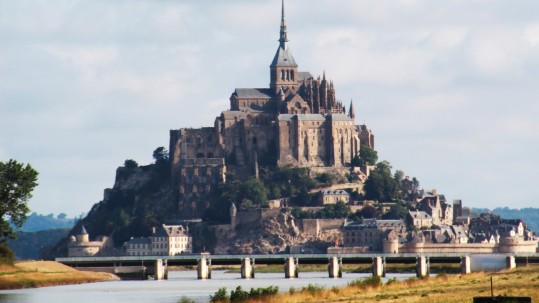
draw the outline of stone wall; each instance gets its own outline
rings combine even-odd
[[[318,237],[321,232],[332,230],[341,230],[343,226],[346,222],[346,219],[298,219],[298,225],[302,232],[307,235],[310,236]]]

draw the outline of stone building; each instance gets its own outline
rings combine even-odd
[[[320,205],[321,203],[322,205],[329,204],[335,204],[340,201],[345,203],[349,203],[350,201],[350,194],[345,190],[322,190],[318,193]]]
[[[196,129],[189,128],[170,131],[170,153],[172,177],[177,198],[180,215],[187,217],[200,216],[209,204],[208,195],[219,183],[224,182],[227,169],[238,173],[253,172],[259,164],[284,166],[348,168],[354,156],[358,155],[361,144],[374,148],[374,135],[366,125],[356,125],[354,108],[352,102],[347,112],[341,101],[336,98],[335,84],[324,76],[314,77],[310,72],[301,72],[288,44],[288,35],[283,2],[280,31],[279,45],[270,66],[270,81],[269,88],[235,88],[229,100],[230,108],[224,111],[215,119],[213,127],[207,127]]]
[[[403,220],[386,220],[364,219],[362,223],[356,222],[351,222],[343,227],[343,231],[344,247],[367,247],[369,251],[382,251],[384,246],[383,240],[386,238],[394,239],[395,237],[400,238],[404,238],[406,235],[406,225]]]
[[[407,219],[410,224],[414,226],[418,229],[426,228],[430,228],[433,224],[433,220],[432,217],[427,213],[428,212],[415,210],[416,211],[409,211],[408,216],[407,214]]]
[[[68,247],[68,257],[85,257],[90,256],[99,255],[102,251],[112,247],[112,244],[108,237],[102,236],[97,237],[94,241],[90,241],[89,235],[83,224],[81,226],[79,233],[70,237],[70,242],[67,247]]]
[[[126,255],[131,256],[145,256],[149,255],[156,256],[173,256],[188,253],[192,253],[192,238],[188,233],[187,229],[180,225],[167,225],[163,224],[159,229],[155,230],[150,237],[134,238],[124,244]]]
[[[418,204],[416,208],[420,211],[426,212],[432,219],[432,225],[453,225],[453,213],[452,206],[448,204],[446,199],[444,195],[439,195],[435,189],[431,191],[426,191],[423,196],[421,200]]]

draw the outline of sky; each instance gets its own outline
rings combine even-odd
[[[39,173],[39,183],[29,204],[32,211],[45,214],[64,212],[73,217],[87,211],[103,198],[103,189],[113,187],[116,168],[130,158],[143,165],[151,163],[153,149],[162,146],[168,147],[170,129],[211,126],[220,112],[229,108],[229,97],[235,88],[269,87],[269,65],[278,47],[281,0],[188,1],[184,0],[20,0],[0,0],[0,162],[12,159],[32,165]],[[450,0],[446,1],[400,0],[286,0],[289,46],[301,70],[334,80],[338,99],[347,105],[353,100],[358,124],[365,123],[373,130],[380,159],[389,161],[393,167],[419,179],[423,189],[435,188],[449,199],[462,199],[465,206],[492,208],[506,206],[512,208],[539,207],[535,182],[539,165],[539,2],[534,0]]]

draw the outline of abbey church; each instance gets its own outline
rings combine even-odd
[[[337,98],[333,82],[327,80],[325,75],[316,77],[307,72],[300,71],[289,47],[283,0],[280,30],[279,45],[270,66],[270,83],[268,88],[236,88],[230,98],[230,108],[216,117],[213,127],[205,127],[197,129],[187,128],[170,131],[170,156],[172,168],[172,178],[177,195],[179,209],[182,214],[199,217],[209,204],[205,196],[221,183],[226,181],[226,171],[256,173],[258,165],[270,165],[321,168],[328,167],[340,169],[349,169],[353,158],[359,154],[360,147],[364,145],[374,148],[374,134],[364,125],[356,125],[354,108],[351,102],[347,112],[344,105]]]

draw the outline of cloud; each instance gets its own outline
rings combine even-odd
[[[112,186],[115,168],[130,157],[143,164],[151,162],[151,153],[157,146],[167,146],[169,128],[212,126],[215,116],[228,107],[228,99],[235,87],[268,87],[269,66],[277,45],[280,17],[280,1],[240,0],[221,2],[197,1],[55,1],[0,1],[0,107],[0,158],[12,158],[37,164],[41,173],[40,186],[32,202],[32,208],[38,212],[79,214],[101,199],[103,188]],[[338,99],[354,99],[359,122],[367,121],[376,135],[377,148],[383,158],[422,181],[427,187],[437,187],[449,197],[458,195],[471,205],[491,207],[511,200],[515,206],[529,205],[530,191],[521,185],[534,176],[533,167],[537,167],[539,96],[536,80],[539,75],[539,26],[536,19],[539,3],[532,1],[516,4],[502,0],[433,2],[418,0],[383,1],[329,0],[317,2],[299,0],[286,2],[290,47],[301,69],[317,75],[324,71],[335,83]],[[519,190],[501,191],[505,186]]]

